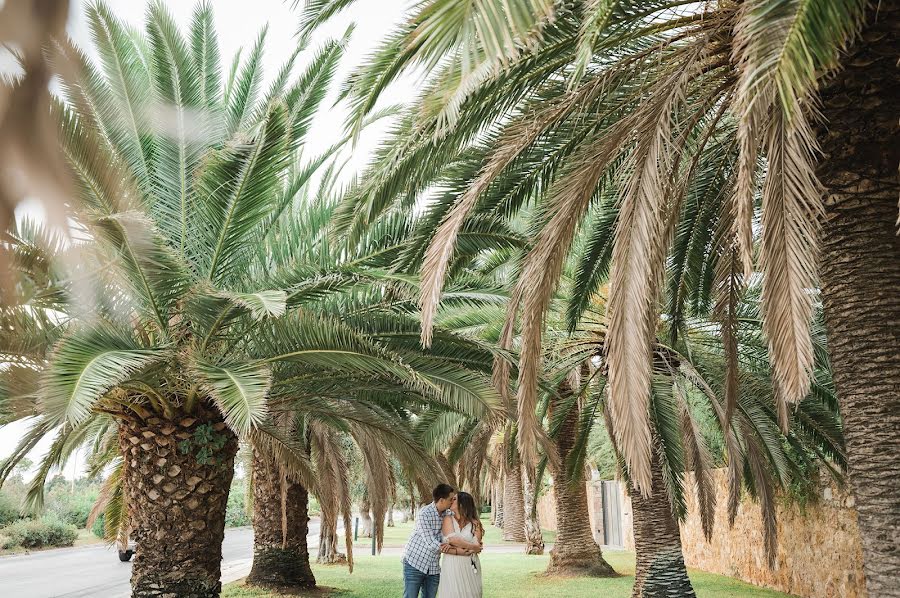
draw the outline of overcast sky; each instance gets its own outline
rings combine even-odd
[[[268,25],[263,63],[267,84],[296,47],[295,37],[302,1],[292,10],[292,0],[212,0],[221,57],[226,70],[238,48],[252,46],[263,26]],[[395,24],[402,20],[411,0],[361,0],[352,8],[316,33],[311,40],[312,49],[330,38],[340,37],[351,23],[356,23],[356,28],[335,80],[337,84],[373,50],[383,35]],[[330,97],[325,102],[311,129],[308,145],[313,155],[332,145],[341,135],[347,113],[343,106],[332,107],[336,93],[336,83]],[[383,122],[369,127],[360,138],[342,180],[347,181],[352,173],[362,167],[389,123]],[[89,0],[72,0],[68,31],[76,42],[92,56],[97,56],[90,49],[91,36],[84,12]],[[148,0],[105,0],[113,13],[127,23],[142,29]],[[9,455],[30,422],[16,422],[0,428],[0,461]],[[418,81],[412,76],[397,82],[384,95],[383,105],[406,102],[412,99]],[[195,3],[189,0],[166,0],[167,7],[185,31],[189,25]],[[33,450],[29,457],[36,463],[46,451],[52,439],[47,438]],[[70,463],[63,473],[68,477],[83,469],[83,458],[79,457],[75,463]]]

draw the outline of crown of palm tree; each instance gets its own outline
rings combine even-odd
[[[482,370],[495,354],[486,346],[444,330],[440,349],[424,353],[418,345],[420,326],[413,316],[415,280],[378,267],[394,248],[397,223],[388,220],[346,251],[334,251],[335,235],[328,227],[336,203],[326,184],[318,196],[308,197],[308,183],[334,151],[304,159],[303,144],[317,106],[325,94],[343,49],[343,40],[325,44],[296,75],[298,52],[290,56],[265,94],[260,88],[264,30],[244,62],[237,57],[223,82],[210,4],[198,5],[186,40],[160,2],[149,7],[145,34],[126,27],[100,2],[89,8],[89,20],[101,67],[98,71],[76,48],[61,42],[54,49],[55,59],[78,63],[80,76],[64,84],[64,98],[53,106],[65,153],[80,191],[70,214],[78,235],[66,243],[27,223],[5,235],[16,264],[21,303],[4,311],[2,408],[7,419],[38,414],[35,425],[0,471],[0,481],[41,437],[62,426],[32,489],[32,501],[39,506],[45,475],[88,438],[110,438],[114,418],[180,417],[211,407],[235,433],[271,450],[301,478],[309,467],[293,438],[296,427],[279,425],[284,413],[297,413],[375,434],[410,466],[422,457],[411,437],[390,418],[417,404],[434,404],[476,415],[492,410],[493,393]]]
[[[423,342],[428,345],[428,332],[460,231],[481,219],[505,216],[536,204],[531,250],[523,265],[511,319],[521,313],[523,330],[519,391],[521,430],[532,429],[544,316],[579,228],[591,227],[595,234],[585,246],[571,321],[600,282],[610,278],[609,331],[605,349],[610,372],[610,408],[619,445],[638,488],[649,492],[649,429],[652,349],[666,262],[673,256],[682,273],[668,299],[681,319],[687,304],[718,303],[717,318],[728,338],[730,371],[735,372],[735,312],[738,298],[753,276],[754,237],[758,236],[765,331],[774,369],[782,428],[789,427],[787,406],[806,396],[814,360],[809,328],[813,313],[819,189],[812,168],[816,145],[809,121],[815,89],[821,75],[836,64],[837,53],[858,27],[866,3],[856,0],[836,3],[713,2],[700,7],[688,2],[556,2],[550,19],[533,10],[529,27],[508,18],[493,19],[489,35],[473,27],[483,3],[472,3],[463,18],[442,17],[441,25],[420,29],[421,36],[397,33],[360,73],[348,90],[358,101],[357,120],[374,102],[372,97],[412,61],[418,47],[441,48],[449,64],[437,63],[432,84],[397,128],[365,180],[341,212],[338,223],[354,233],[383,211],[440,181],[450,188],[438,196],[427,219],[433,239],[424,255],[406,262],[422,268]],[[486,52],[488,68],[460,83],[454,69],[467,35],[509,39],[524,51],[503,62],[497,50]],[[422,2],[407,27],[412,31],[428,22],[439,2]],[[729,414],[734,412],[738,391],[734,372],[727,390]],[[533,436],[524,432],[519,441],[524,453],[533,454]],[[442,33],[429,41],[420,39],[434,30]]]

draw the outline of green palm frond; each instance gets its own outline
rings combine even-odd
[[[199,176],[197,249],[195,250],[206,279],[214,283],[225,280],[246,256],[245,243],[272,206],[272,201],[279,184],[279,175],[290,158],[287,148],[286,115],[284,105],[276,104],[271,108],[259,133],[253,141],[225,148],[208,159]]]
[[[226,422],[239,436],[245,436],[253,429],[265,422],[268,411],[267,398],[272,378],[271,369],[264,364],[251,362],[211,363],[196,358],[190,367],[225,417]]]
[[[220,97],[222,93],[220,53],[213,18],[212,5],[208,0],[197,4],[193,13],[190,30],[190,48],[195,70],[199,79],[200,93],[200,103],[210,109],[216,110],[220,104]]]
[[[264,27],[260,33],[247,59],[238,71],[240,54],[236,55],[233,64],[224,96],[227,103],[226,116],[226,133],[229,138],[245,127],[260,87],[262,76],[261,61],[268,27]]]
[[[117,151],[129,165],[137,180],[139,187],[143,190],[149,189],[152,173],[151,158],[153,154],[152,144],[144,133],[147,124],[144,120],[150,96],[147,92],[151,87],[150,75],[134,46],[134,38],[114,15],[106,4],[99,1],[88,8],[88,18],[94,44],[100,55],[105,81],[88,81],[91,88],[101,91],[101,95],[91,94],[87,87],[82,88],[94,101],[92,106]]]
[[[135,374],[168,358],[169,354],[166,349],[142,347],[134,338],[112,329],[99,326],[77,329],[66,335],[55,347],[48,366],[43,375],[38,399],[42,410],[54,422],[76,425],[88,418],[94,405],[109,391],[131,378]]]

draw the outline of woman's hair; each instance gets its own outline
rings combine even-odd
[[[460,516],[464,519],[472,523],[474,529],[482,529],[479,513],[472,495],[461,490],[457,495],[457,508],[458,506]]]

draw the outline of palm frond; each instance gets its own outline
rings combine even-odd
[[[43,411],[55,423],[79,424],[89,417],[92,407],[108,392],[129,379],[135,374],[169,357],[166,349],[142,347],[130,336],[106,327],[98,326],[87,329],[79,328],[66,335],[54,349],[43,377],[38,399]]]
[[[250,362],[212,363],[196,358],[190,366],[200,383],[213,399],[220,411],[224,414],[226,422],[239,436],[245,436],[252,430],[265,422],[268,411],[267,397],[271,384],[272,374],[270,369],[264,364]]]

